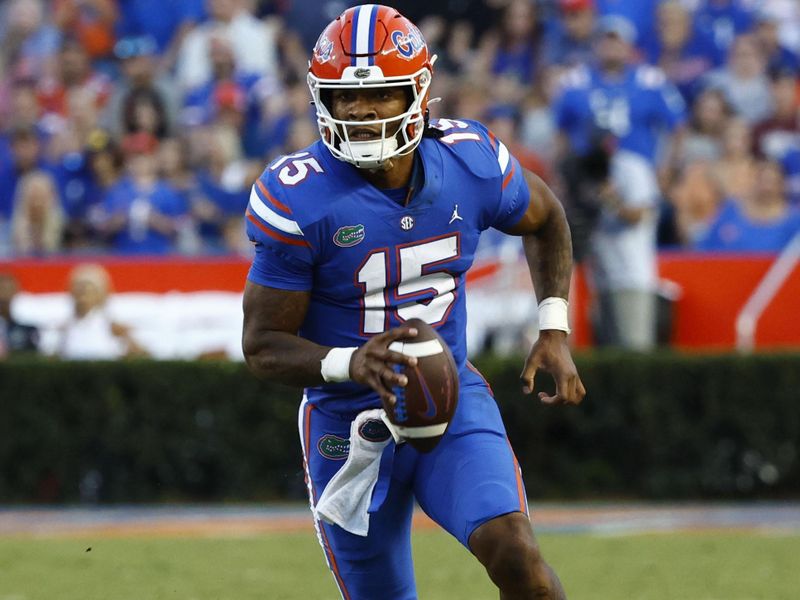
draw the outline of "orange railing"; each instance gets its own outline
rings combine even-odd
[[[749,349],[800,347],[800,271],[787,257],[776,263],[776,256],[761,254],[706,254],[678,252],[662,254],[659,259],[660,277],[679,286],[682,292],[674,304],[673,344],[680,349],[699,350],[734,350],[737,346],[737,321],[739,325],[738,345]],[[239,292],[242,288],[249,268],[246,260],[235,258],[183,259],[134,259],[107,258],[97,260],[108,267],[117,292],[145,291],[151,292],[218,290]],[[10,271],[18,277],[23,291],[31,293],[65,291],[69,270],[83,259],[0,261],[0,271]],[[591,347],[592,341],[589,320],[592,293],[583,269],[577,268],[571,300],[574,338],[577,347]],[[529,285],[524,265],[520,265],[519,276],[509,278],[497,262],[483,261],[475,264],[468,280],[470,286],[484,285],[501,276],[512,285]],[[754,321],[751,326],[741,326],[743,314]],[[767,285],[769,294],[755,292]],[[780,276],[780,284],[775,286],[776,274]],[[752,326],[752,337],[747,334],[747,328]],[[773,276],[767,277],[774,264]]]

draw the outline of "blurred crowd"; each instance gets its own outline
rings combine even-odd
[[[653,336],[638,337],[655,320],[656,254],[662,248],[686,248],[701,251],[780,251],[800,229],[800,3],[790,0],[409,0],[389,3],[417,23],[437,59],[432,90],[432,116],[481,120],[500,137],[524,166],[542,176],[564,201],[573,232],[576,259],[590,266],[601,314],[596,337],[649,348]],[[0,4],[0,258],[55,255],[249,255],[242,219],[252,182],[270,160],[310,144],[319,137],[306,83],[307,61],[319,32],[351,2],[332,0],[8,0]],[[482,252],[507,257],[502,236],[487,235]]]
[[[590,257],[631,224],[641,243],[718,250],[778,250],[797,232],[800,195],[800,132],[798,128],[800,5],[792,0],[470,0],[461,1],[390,2],[416,21],[438,58],[432,94],[442,100],[433,106],[434,115],[483,120],[513,151],[523,164],[550,182],[567,204],[579,259]],[[351,2],[315,0],[9,0],[0,4],[0,257],[70,254],[248,254],[241,220],[252,182],[271,159],[311,144],[318,136],[305,80],[308,56],[322,27]]]

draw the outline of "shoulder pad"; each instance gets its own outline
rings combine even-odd
[[[510,155],[506,147],[482,124],[476,121],[451,119],[438,119],[431,122],[432,127],[442,130],[444,134],[438,141],[447,148],[446,153],[452,156],[473,174],[482,179],[489,179],[502,176],[506,172],[511,161]]]
[[[262,201],[266,201],[271,209],[277,208],[281,215],[296,220],[300,227],[319,219],[326,204],[318,201],[321,196],[320,188],[323,183],[325,175],[324,163],[318,154],[316,144],[301,151],[277,157],[265,168],[253,187],[251,198],[252,206],[252,194],[257,194]]]
[[[328,210],[329,203],[320,202],[320,198],[330,197],[322,190],[330,181],[325,176],[324,164],[317,152],[317,148],[313,145],[303,150],[274,159],[263,171],[250,190],[250,202],[248,206],[248,213],[258,216],[260,220],[284,234],[302,236],[306,227],[320,220]]]

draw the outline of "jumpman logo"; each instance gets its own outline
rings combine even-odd
[[[458,213],[458,204],[455,204],[453,213],[452,214],[451,218],[448,224],[452,224],[454,221],[459,220],[463,220],[463,219]]]

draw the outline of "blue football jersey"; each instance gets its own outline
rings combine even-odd
[[[618,138],[620,148],[636,152],[655,162],[660,132],[672,130],[685,121],[685,104],[680,94],[660,69],[647,65],[629,66],[621,77],[613,79],[607,78],[597,69],[583,66],[570,70],[562,79],[562,92],[554,105],[554,113],[558,127],[568,136],[572,149],[581,154],[587,150],[593,133],[599,130],[609,132]]]
[[[528,207],[529,193],[520,165],[501,142],[478,122],[438,119],[431,124],[444,132],[440,139],[425,137],[417,147],[424,183],[405,206],[365,180],[357,168],[333,157],[321,140],[296,154],[281,157],[269,164],[252,189],[247,212],[247,233],[255,245],[255,256],[248,277],[254,283],[273,288],[310,292],[310,307],[298,335],[321,345],[344,347],[361,345],[370,337],[417,317],[434,326],[450,346],[460,371],[466,367],[466,272],[471,267],[481,231],[493,227],[504,231],[518,222]],[[370,389],[350,381],[307,389],[308,402],[323,404],[326,410],[350,414],[381,405],[378,396]]]

